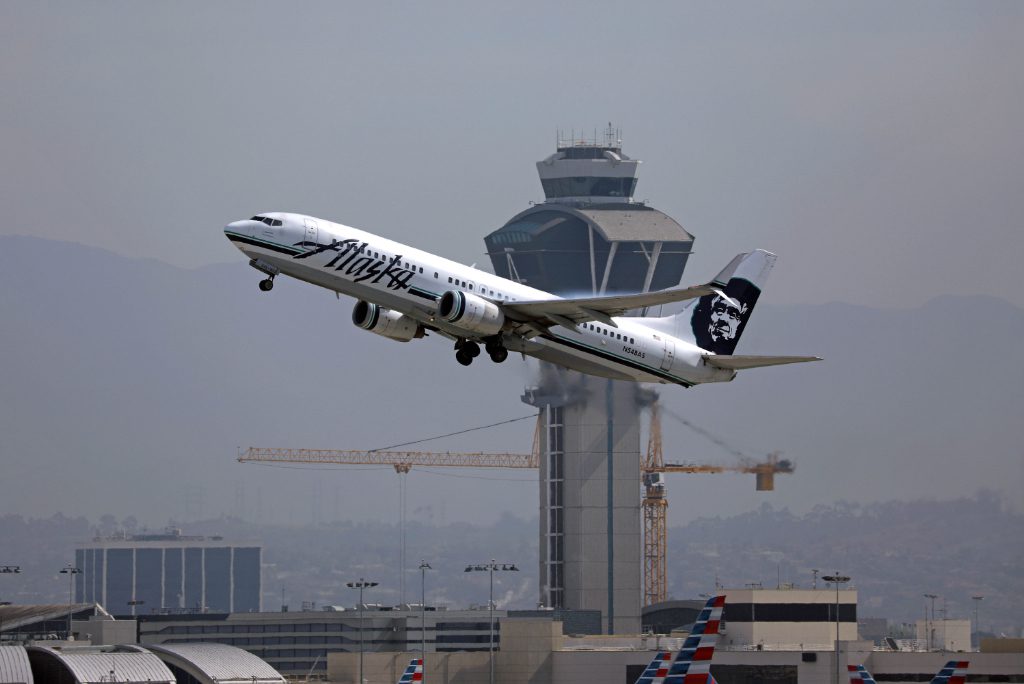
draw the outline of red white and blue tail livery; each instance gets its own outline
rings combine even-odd
[[[665,653],[660,653],[635,684],[718,684],[710,673],[711,660],[719,637],[719,626],[725,602],[725,595],[720,595],[709,598],[675,659],[670,662],[664,658]]]
[[[935,677],[931,680],[930,684],[964,684],[967,669],[969,665],[969,661],[948,661]],[[875,680],[863,665],[848,665],[850,684],[876,684]]]
[[[418,658],[416,659],[412,659],[402,676],[398,681],[398,684],[414,684],[422,681],[423,677],[423,660]]]
[[[932,680],[930,684],[964,684],[966,675],[966,671],[969,665],[969,661],[948,661],[946,664]]]
[[[850,684],[876,684],[875,680],[863,665],[847,665],[850,682]]]

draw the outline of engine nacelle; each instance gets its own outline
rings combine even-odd
[[[483,336],[493,335],[501,331],[504,323],[504,315],[496,304],[471,293],[455,290],[451,290],[444,293],[440,300],[438,308],[438,316],[447,322],[471,333]]]
[[[407,342],[424,336],[424,328],[417,322],[404,314],[360,300],[356,304],[352,313],[352,321],[356,326],[387,338],[403,342]]]

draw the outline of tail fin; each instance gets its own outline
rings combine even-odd
[[[969,665],[969,661],[949,661],[932,680],[930,684],[964,684],[966,671]],[[861,665],[848,665],[850,684],[877,684],[871,674]]]
[[[668,673],[672,658],[671,652],[665,651],[661,651],[656,654],[654,658],[641,675],[636,682],[636,684],[662,684]]]
[[[668,674],[664,679],[664,684],[716,684],[710,673],[710,664],[719,635],[719,627],[725,602],[725,595],[710,597],[701,612],[682,648],[669,668]]]
[[[964,684],[967,669],[969,665],[969,661],[948,661],[935,677],[931,680],[931,684]]]
[[[416,659],[412,659],[402,676],[398,681],[398,684],[414,684],[423,680],[423,659]]]
[[[877,684],[869,672],[865,669],[863,665],[847,665],[850,682],[850,684]]]
[[[669,317],[658,319],[645,319],[644,323],[660,329],[679,338],[689,340],[704,350],[721,355],[732,355],[777,257],[771,253],[761,249],[736,256],[713,280],[711,285],[721,287],[713,294],[705,295],[695,300],[679,313]]]

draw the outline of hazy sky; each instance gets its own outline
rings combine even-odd
[[[8,2],[0,3],[0,205],[4,214],[0,231],[76,241],[188,267],[242,259],[219,232],[225,223],[264,210],[293,210],[355,225],[467,262],[486,263],[481,237],[542,196],[533,163],[553,152],[556,128],[622,127],[625,153],[643,160],[637,195],[678,219],[697,239],[686,281],[710,276],[736,252],[762,246],[781,255],[768,295],[774,304],[839,301],[886,306],[917,305],[938,293],[993,294],[1024,306],[1019,280],[1024,202],[1024,3],[801,3],[601,3],[268,3]]]

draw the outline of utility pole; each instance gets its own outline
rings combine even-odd
[[[974,616],[975,646],[980,652],[980,625],[978,615],[979,606],[984,597],[983,595],[974,595],[971,597],[974,604]]]
[[[479,565],[470,565],[465,568],[465,572],[478,571],[485,571],[489,572],[490,580],[490,589],[488,606],[490,635],[489,642],[489,684],[494,684],[495,679],[494,672],[494,630],[493,611],[494,607],[493,592],[493,586],[494,582],[493,577],[495,571],[519,571],[514,563],[509,563],[497,564],[493,558],[490,563]]]
[[[931,652],[933,644],[931,625],[928,616],[928,608],[926,604],[925,616],[926,614],[926,629],[927,643],[926,650]],[[938,595],[927,593],[922,595],[929,600],[930,598],[931,606],[931,622],[934,622],[935,612],[934,602]]]
[[[421,658],[423,669],[422,675],[423,679],[422,682],[425,682],[427,669],[425,659],[425,633],[426,629],[425,624],[425,572],[433,568],[424,560],[421,560],[419,567],[421,574]]]
[[[377,586],[378,582],[368,581],[361,578],[357,581],[347,582],[346,586],[350,588],[359,588],[359,684],[365,684],[363,667],[364,659],[363,637],[364,629],[363,613],[364,609],[363,592],[365,588],[369,588]]]

